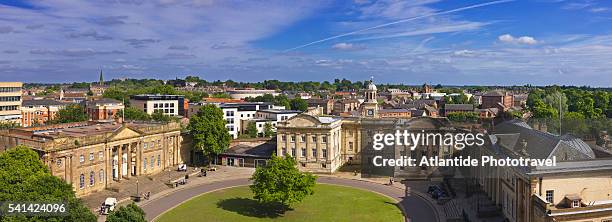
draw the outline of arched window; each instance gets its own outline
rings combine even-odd
[[[85,178],[84,174],[80,174],[79,183],[80,181],[79,186],[80,184],[80,189],[83,189],[85,185],[85,181],[84,183]]]
[[[99,173],[99,183],[103,183],[103,182],[105,179],[104,170],[100,170]]]
[[[90,181],[89,185],[92,186],[94,185],[95,181],[95,175],[94,171],[91,171],[90,174],[90,179],[89,183]]]

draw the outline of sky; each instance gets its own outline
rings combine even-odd
[[[96,81],[102,69],[106,80],[118,78],[143,78],[174,79],[191,75],[210,80],[260,81],[274,79],[285,81],[332,81],[336,79],[365,80],[373,77],[376,82],[409,84],[484,85],[586,85],[598,87],[612,87],[612,1],[576,0],[506,0],[494,1],[446,0],[348,0],[344,1],[318,0],[267,1],[259,0],[242,1],[226,0],[38,0],[26,1],[0,0],[0,81],[47,82],[67,82]]]

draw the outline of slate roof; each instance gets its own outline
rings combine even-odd
[[[493,134],[498,145],[520,154],[524,149],[531,158],[546,159],[555,155],[559,161],[572,160],[582,160],[595,158],[595,154],[591,148],[582,140],[570,135],[559,136],[533,129],[520,120],[512,120],[500,124],[495,127]]]
[[[458,111],[463,111],[467,110],[471,111],[475,109],[474,108],[473,104],[445,104],[445,110]]]
[[[272,154],[276,149],[276,143],[267,142],[256,146],[251,146],[243,144],[239,144],[231,147],[221,154],[228,155],[248,157],[269,158],[273,155]]]
[[[44,99],[40,100],[23,100],[22,102],[22,106],[26,107],[31,106],[62,106],[66,104],[60,102],[56,100]]]
[[[504,96],[504,93],[498,90],[492,90],[494,91],[489,91],[482,95],[483,96]]]
[[[103,98],[95,100],[85,102],[87,106],[91,106],[105,104],[116,104],[121,103],[123,102],[114,99],[104,98]]]

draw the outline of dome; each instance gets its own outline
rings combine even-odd
[[[374,84],[373,83],[371,80],[367,87],[368,90],[376,91],[377,89],[376,85]]]

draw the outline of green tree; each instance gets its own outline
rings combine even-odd
[[[0,121],[0,130],[5,129],[10,129],[19,127],[19,124],[14,122],[6,121]]]
[[[72,105],[68,105],[64,108],[59,110],[55,119],[48,122],[53,123],[65,123],[88,121],[88,118],[83,107],[83,106],[76,104],[70,104]]]
[[[245,131],[248,136],[252,138],[256,138],[258,135],[257,126],[256,128],[256,123],[253,121],[249,121],[247,125],[246,131]]]
[[[151,120],[151,116],[145,112],[136,108],[132,107],[126,107],[124,110],[125,119],[128,120],[137,120],[144,121]]]
[[[308,103],[304,100],[298,97],[296,97],[290,101],[290,106],[292,110],[306,111],[308,108]]]
[[[254,198],[260,202],[266,204],[279,204],[286,208],[290,206],[290,204],[302,201],[308,195],[312,195],[316,180],[316,176],[309,173],[301,173],[296,167],[296,162],[294,158],[290,156],[280,157],[273,155],[266,165],[262,167],[258,167],[250,179],[254,183],[249,187],[254,194]]]
[[[170,122],[172,119],[173,118],[169,116],[164,114],[161,110],[157,110],[151,115],[151,119],[156,120],[154,121],[165,122]]]
[[[267,122],[264,125],[264,137],[272,137],[274,134],[273,128],[271,123]]]
[[[457,122],[477,122],[479,118],[478,114],[473,112],[456,112],[454,113],[450,113],[446,116],[450,121]]]
[[[193,137],[194,148],[202,151],[204,155],[210,158],[223,152],[228,148],[231,137],[226,126],[225,128],[226,123],[223,112],[220,108],[210,104],[201,107],[198,113],[192,116],[190,119],[188,127],[189,134]]]
[[[38,154],[29,148],[22,146],[17,146],[6,151],[0,154],[0,201],[60,201],[67,203],[68,215],[64,216],[43,217],[9,216],[0,217],[0,221],[96,221],[96,216],[76,197],[71,185],[57,177],[51,175],[47,167],[39,158]]]
[[[130,205],[120,207],[116,210],[112,212],[107,216],[106,221],[107,222],[146,222],[145,216],[145,212],[139,207],[136,204],[132,203],[128,204]]]

